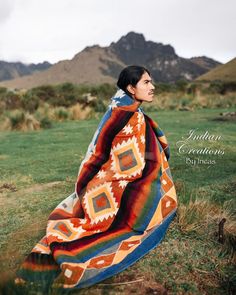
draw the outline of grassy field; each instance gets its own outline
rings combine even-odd
[[[204,109],[192,112],[186,111],[163,111],[150,113],[151,117],[159,122],[160,126],[165,132],[170,143],[171,153],[170,165],[177,191],[179,202],[178,214],[168,231],[162,243],[142,259],[124,272],[98,285],[82,291],[74,291],[70,294],[165,294],[166,290],[170,294],[233,294],[236,289],[235,266],[235,251],[233,244],[235,240],[235,211],[236,207],[233,201],[236,187],[235,174],[235,154],[236,150],[235,121],[218,121],[219,113],[231,110],[217,109]],[[24,133],[13,131],[0,133],[0,203],[1,207],[0,224],[0,247],[1,251],[0,266],[0,275],[5,294],[42,294],[38,291],[15,290],[10,283],[6,284],[25,257],[44,233],[48,215],[56,205],[73,191],[79,165],[86,151],[99,120],[95,119],[86,121],[71,121],[54,124],[52,129]],[[181,139],[186,141],[190,130],[194,130],[195,134],[201,135],[207,131],[210,135],[218,136],[218,140],[205,140],[197,139],[188,141],[188,149],[201,149],[205,148],[223,151],[223,155],[215,155],[183,154],[179,149]],[[221,218],[226,218],[225,229],[225,244],[218,243],[218,225]]]

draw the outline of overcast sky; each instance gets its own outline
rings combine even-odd
[[[11,61],[21,61],[27,63],[48,61],[53,63],[62,60],[71,58],[86,47],[96,44],[107,47],[112,41],[116,42],[122,36],[131,31],[144,34],[146,40],[172,45],[179,56],[189,58],[189,57],[205,55],[224,63],[230,60],[236,56],[236,40],[235,36],[236,26],[236,0],[0,0],[0,60]]]

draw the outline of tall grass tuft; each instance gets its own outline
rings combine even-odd
[[[19,111],[17,110],[15,111],[14,111],[10,113],[9,113],[8,117],[10,121],[11,127],[11,129],[20,129],[20,127],[23,123],[25,119],[25,113],[23,111]]]
[[[202,234],[206,234],[210,238],[217,239],[219,231],[219,223],[224,217],[226,220],[224,227],[224,236],[225,244],[227,248],[234,252],[236,243],[236,216],[234,212],[232,212],[232,205],[233,200],[225,201],[222,207],[215,204],[209,200],[201,199],[195,199],[194,201],[190,200],[188,204],[180,204],[177,214],[178,225],[181,231],[184,233],[198,232]]]
[[[33,115],[28,113],[24,113],[23,111],[17,110],[16,111],[10,112],[6,114],[6,118],[3,124],[3,129],[6,130],[12,130],[31,131],[40,129],[40,123]]]
[[[58,107],[54,109],[54,119],[59,121],[63,121],[68,119],[69,117],[69,111],[64,107]]]
[[[47,129],[52,128],[52,123],[50,119],[48,119],[50,118],[46,116],[42,118],[41,117],[40,123],[40,127],[44,129]]]
[[[81,104],[76,104],[69,109],[70,113],[70,119],[73,120],[82,120],[87,119],[91,117],[93,112],[92,113],[92,109],[88,106],[84,107],[81,106]]]

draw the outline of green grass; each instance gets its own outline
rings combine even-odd
[[[230,110],[218,109],[205,109],[194,112],[180,112],[176,111],[168,112],[161,112],[151,116],[158,121],[161,127],[165,132],[169,142],[170,142],[171,153],[170,164],[174,179],[183,183],[185,191],[185,195],[196,190],[197,191],[203,187],[207,187],[209,192],[211,191],[213,197],[221,190],[220,186],[230,183],[235,179],[235,173],[232,172],[235,170],[235,159],[236,145],[235,130],[236,132],[235,122],[227,122],[213,121],[214,118],[218,117],[220,112],[228,111]],[[211,134],[220,135],[223,137],[217,142],[205,140],[206,141],[198,140],[192,141],[189,145],[193,148],[204,148],[204,147],[224,150],[225,154],[221,156],[205,155],[192,155],[180,154],[176,143],[182,139],[182,137],[186,138],[188,133],[192,129],[197,129],[196,133],[201,134],[207,131]],[[216,163],[212,165],[202,164],[198,164],[194,165],[190,164],[186,164],[186,158],[196,159],[215,160]],[[213,190],[217,185],[219,188],[214,194]],[[233,194],[229,193],[229,198],[231,198]],[[221,197],[226,198],[226,196],[221,194]]]
[[[44,234],[48,215],[56,205],[73,191],[79,167],[99,120],[94,119],[87,121],[68,121],[54,124],[52,129],[25,133],[16,131],[0,133],[0,202],[1,208],[0,225],[0,246],[1,250],[0,269],[2,280],[12,276],[24,258],[30,251],[34,245]],[[232,294],[236,283],[232,260],[232,249],[218,243],[216,234],[219,226],[214,220],[209,222],[204,219],[205,211],[198,216],[194,208],[193,216],[184,216],[185,220],[189,227],[186,231],[178,216],[171,225],[162,243],[137,263],[123,272],[104,282],[108,284],[117,283],[115,286],[108,286],[98,285],[80,292],[80,294],[129,294],[133,292],[140,294],[157,290],[157,284],[161,284],[170,294]],[[213,121],[221,112],[230,110],[216,109],[204,109],[193,112],[179,111],[161,111],[148,114],[157,121],[169,140],[171,152],[170,165],[177,191],[180,208],[188,208],[190,200],[206,200],[219,211],[224,212],[226,204],[231,204],[227,212],[232,213],[236,209],[232,200],[235,195],[235,154],[236,150],[235,127],[235,122]],[[203,133],[207,130],[210,134],[221,135],[223,139],[215,142],[197,140],[191,143],[193,148],[205,147],[224,150],[225,154],[221,156],[207,155],[203,156],[179,154],[176,143],[186,136],[190,129],[197,129],[197,133]],[[215,160],[215,164],[210,165],[204,164],[191,165],[186,163],[186,157],[193,159]],[[118,283],[135,280],[142,278],[142,281],[135,284],[118,285]],[[194,222],[205,225],[198,228],[191,227]],[[72,294],[79,294],[77,290]],[[232,221],[228,219],[226,224]]]

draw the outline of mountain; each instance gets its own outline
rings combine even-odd
[[[0,81],[8,80],[16,78],[27,75],[31,75],[32,73],[45,70],[52,66],[51,65],[51,64],[47,62],[45,62],[37,64],[33,64],[33,63],[28,65],[20,62],[10,62],[0,61]]]
[[[194,57],[190,58],[191,61],[200,66],[203,67],[209,71],[210,70],[213,68],[214,68],[219,65],[221,65],[221,63],[216,61],[213,59],[209,58],[205,56],[200,56],[198,57]]]
[[[55,64],[47,70],[43,72],[34,73],[33,75],[21,77],[13,80],[5,81],[1,82],[0,86],[4,86],[10,88],[27,89],[41,85],[47,84],[51,84],[53,85],[62,83],[69,82],[77,84],[84,83],[90,84],[109,83],[114,83],[115,79],[110,75],[106,74],[108,70],[107,64],[111,65],[116,71],[117,68],[122,69],[125,65],[121,61],[117,60],[117,57],[113,54],[106,48],[103,48],[97,45],[93,46],[87,47],[81,52],[73,57],[73,59],[61,61]]]
[[[143,35],[131,32],[124,36],[116,43],[111,43],[110,49],[124,64],[140,64],[146,66],[150,71],[155,81],[162,82],[172,82],[183,79],[191,80],[204,73],[216,66],[220,63],[204,56],[205,62],[201,64],[191,60],[191,59],[182,58],[177,55],[174,49],[171,45],[164,45],[161,43],[156,43],[152,41],[146,41]]]
[[[200,81],[214,81],[218,80],[226,82],[236,82],[236,58],[233,59],[225,64],[221,65],[220,65],[203,75],[202,75],[195,80]]]
[[[135,64],[143,65],[149,69],[155,82],[173,82],[181,79],[192,80],[205,73],[212,68],[220,63],[204,56],[204,62],[200,63],[190,59],[179,57],[172,46],[145,40],[144,35],[133,32],[129,32],[126,36],[122,36],[117,42],[113,42],[107,47],[101,47],[98,45],[87,47],[82,51],[77,54],[70,60],[63,60],[53,65],[48,69],[42,72],[33,73],[32,75],[23,77],[8,81],[1,82],[0,86],[5,86],[11,88],[30,88],[45,84],[57,84],[67,82],[78,84],[85,83],[93,84],[106,83],[114,83],[117,79],[118,75],[122,68],[128,65]]]

